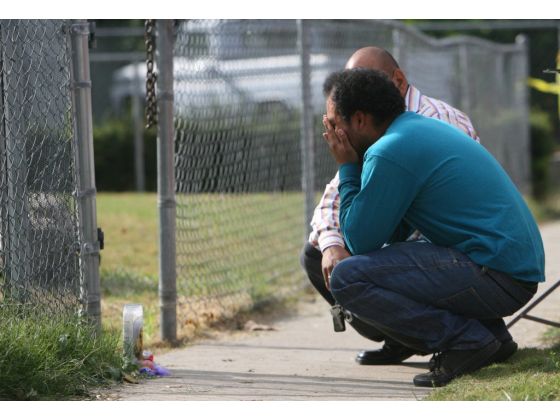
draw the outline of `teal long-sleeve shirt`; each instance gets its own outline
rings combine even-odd
[[[485,148],[451,125],[410,112],[405,112],[395,119],[384,135],[366,150],[362,166],[350,162],[339,167],[340,217],[341,229],[348,247],[353,255],[371,252],[394,240],[404,240],[406,235],[398,235],[399,231],[408,233],[408,228],[418,229],[434,244],[454,248],[466,254],[476,263],[508,274],[517,279],[533,282],[544,282],[544,251],[541,236],[535,221],[518,190],[500,165]]]

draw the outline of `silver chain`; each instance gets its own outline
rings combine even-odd
[[[147,71],[146,82],[146,128],[149,128],[157,124],[157,112],[156,85],[157,75],[154,70],[155,46],[155,20],[145,20],[145,34],[146,56]]]

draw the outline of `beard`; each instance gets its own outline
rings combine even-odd
[[[351,143],[358,156],[360,163],[364,162],[363,161],[364,156],[366,152],[375,142],[372,138],[363,136],[365,137],[363,137],[358,139],[359,140],[355,143],[357,144]]]

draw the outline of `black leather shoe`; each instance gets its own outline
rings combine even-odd
[[[383,365],[398,364],[417,353],[416,350],[409,348],[397,343],[393,343],[389,344],[385,342],[382,348],[378,350],[366,351],[361,351],[356,357],[356,363],[363,365]]]
[[[502,341],[499,349],[494,355],[484,366],[486,366],[495,363],[503,363],[508,359],[517,351],[518,347],[517,343],[511,339],[503,342]],[[433,371],[435,367],[435,354],[429,361],[429,370]]]
[[[517,343],[511,339],[501,343],[499,350],[493,355],[491,362],[488,364],[497,363],[503,363],[508,359],[517,351],[518,347]]]
[[[445,385],[458,376],[475,371],[488,364],[499,350],[501,345],[500,341],[494,340],[483,348],[471,350],[449,350],[436,355],[434,358],[434,369],[427,373],[416,375],[413,381],[415,386],[428,387],[440,387]]]

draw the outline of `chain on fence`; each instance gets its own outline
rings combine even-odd
[[[174,64],[175,171],[177,190],[177,288],[180,306],[186,306],[194,318],[217,317],[274,296],[282,296],[306,284],[298,261],[304,235],[302,230],[304,213],[300,142],[301,94],[300,58],[298,54],[296,21],[231,20],[196,21],[182,21],[177,27]],[[326,184],[335,175],[336,167],[322,139],[321,115],[326,111],[321,85],[330,72],[342,69],[353,51],[367,45],[378,45],[390,51],[400,63],[410,82],[427,95],[441,99],[470,114],[484,145],[500,160],[520,189],[526,191],[529,180],[526,88],[526,49],[519,45],[501,46],[468,38],[442,41],[431,39],[394,21],[306,21],[310,32],[310,74],[315,135],[314,153],[315,191],[318,200]]]
[[[62,312],[79,310],[80,300],[79,239],[75,196],[76,182],[74,163],[74,125],[72,109],[71,82],[70,22],[53,20],[41,21],[0,20],[0,306],[14,306],[24,313],[30,309]]]

